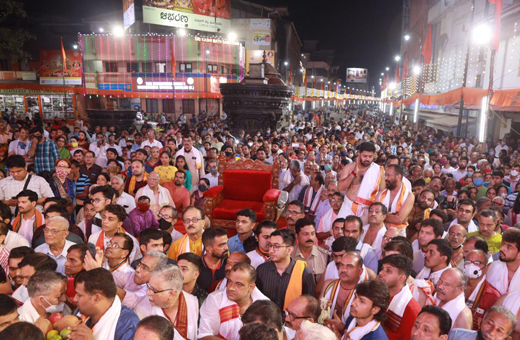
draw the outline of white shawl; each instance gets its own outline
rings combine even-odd
[[[334,261],[331,261],[327,266],[325,273],[324,281],[326,281],[332,279],[339,279],[339,273],[336,265]],[[359,282],[361,282],[369,280],[368,272],[367,271],[365,265],[362,266],[363,269]]]
[[[378,259],[379,260],[380,260],[382,255],[382,251],[381,247],[383,238],[387,230],[387,229],[383,224],[383,226],[378,232],[372,244],[369,245],[373,248],[373,249]],[[367,225],[363,227],[363,233],[361,236],[361,242],[364,242],[365,237],[370,226],[371,225]]]
[[[40,316],[41,315],[37,312],[30,299],[27,299],[24,303],[18,310],[20,321],[26,321],[24,322],[34,323]]]
[[[93,335],[94,340],[101,340],[114,339],[117,325],[120,315],[122,307],[120,299],[116,296],[111,306],[105,313],[92,329]]]
[[[371,165],[363,177],[355,202],[353,202],[345,196],[343,204],[337,217],[345,217],[349,215],[355,215],[359,217],[366,215],[369,205],[375,201],[375,193],[379,190],[379,186],[383,178],[383,173],[380,166],[375,163],[371,163]]]
[[[400,188],[393,201],[391,203],[390,200],[390,190],[386,189],[388,191],[381,201],[387,208],[388,209],[388,213],[395,214],[399,212],[397,206],[400,200],[403,205],[408,196],[411,192],[407,189],[403,182]],[[401,195],[403,195],[402,200],[401,199]],[[403,192],[404,189],[404,194]]]
[[[29,297],[27,287],[23,285],[22,285],[17,289],[16,289],[12,295],[12,299],[13,298],[23,304],[24,303],[28,300],[29,300]]]
[[[425,267],[417,274],[416,279],[427,279],[431,281],[435,285],[436,285],[442,274],[445,270],[452,268],[450,263],[446,268],[432,273],[430,268]]]
[[[314,192],[314,191],[313,187],[309,185],[305,193],[304,198],[304,204],[305,210],[309,210],[310,215],[314,215],[316,211],[318,205],[320,201],[321,194],[324,187],[325,186],[321,185],[313,199],[312,199]]]
[[[353,318],[344,334],[342,340],[359,340],[369,333],[374,331],[380,326],[380,322],[373,320],[368,323],[364,326],[361,327],[357,326],[357,322],[355,318]]]
[[[460,295],[444,304],[441,308],[448,312],[451,318],[452,322],[452,328],[455,323],[457,318],[462,311],[466,308],[465,297],[464,293],[461,293]],[[435,296],[436,305],[439,306],[439,305],[441,301]]]
[[[339,295],[341,289],[340,285],[333,296],[331,296],[333,292],[335,283],[334,281],[329,284],[330,288],[326,291],[323,297],[327,299],[327,300],[331,300],[332,298],[332,304],[330,308],[330,318],[333,319],[334,317],[334,311],[337,303],[337,299]],[[354,301],[355,290],[354,288],[354,291],[350,293],[350,298],[348,301],[344,301],[348,304],[345,306],[343,306],[343,313],[341,316],[342,321],[344,324],[347,318],[348,318],[350,314],[350,310],[353,299]]]
[[[513,314],[518,315],[518,312],[520,308],[520,291],[514,291],[514,292],[507,294],[503,302],[503,306],[509,309]]]
[[[509,292],[513,291],[520,290],[520,269],[517,269],[510,283],[508,280],[508,272],[507,263],[500,261],[494,261],[489,267],[487,274],[487,281],[499,291],[503,295]]]
[[[151,188],[147,185],[143,187],[142,191],[142,195],[149,197],[151,206],[156,205],[162,206],[169,205],[170,203],[168,196],[168,192],[165,188],[160,185],[158,185],[159,198],[159,202],[155,202],[155,195]]]
[[[408,285],[405,285],[399,293],[395,296],[393,298],[389,305],[388,310],[391,311],[398,316],[402,318],[408,304],[412,298],[412,294]]]

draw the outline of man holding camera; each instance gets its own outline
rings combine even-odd
[[[55,168],[55,164],[56,160],[60,159],[58,148],[56,144],[51,140],[47,140],[44,136],[42,127],[35,127],[30,130],[30,135],[32,142],[31,148],[26,155],[34,159],[34,170],[37,175],[44,171],[54,172]]]

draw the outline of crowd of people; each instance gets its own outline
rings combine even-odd
[[[114,126],[86,126],[80,118],[71,127],[57,121],[47,124],[39,120],[12,121],[0,120],[0,140],[6,149],[0,180],[0,339],[54,339],[48,334],[63,318],[71,340],[170,340],[174,339],[231,340],[293,340],[520,339],[520,324],[516,324],[520,309],[520,163],[517,138],[505,134],[496,145],[454,135],[425,126],[419,127],[364,107],[343,107],[296,113],[276,128],[250,133],[240,130],[232,133],[225,120],[203,116],[177,124],[160,115],[159,124],[144,123],[141,129],[122,130]],[[214,227],[205,212],[205,192],[219,184],[219,163],[250,159],[280,168],[278,187],[288,198],[277,220],[263,220],[249,207],[236,212],[235,230]]]

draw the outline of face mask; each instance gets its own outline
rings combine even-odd
[[[79,144],[78,142],[74,142],[72,144],[71,142],[71,146],[74,148],[77,148]]]
[[[47,307],[44,307],[45,311],[50,314],[55,313],[59,313],[63,311],[65,304],[64,302],[60,302],[56,305],[53,305],[48,302],[48,300],[44,297],[43,297],[46,302],[47,303],[51,306]]]
[[[74,133],[74,135],[77,139],[79,134],[78,133]]]
[[[137,206],[138,210],[143,213],[147,212],[149,210],[150,206],[149,204],[142,203],[138,203]]]
[[[208,190],[207,186],[205,185],[199,185],[198,189],[200,190],[198,191],[204,192]]]
[[[283,328],[285,329],[284,330],[286,334],[288,339],[294,339],[296,335],[297,331],[292,329],[287,326]]]
[[[352,154],[348,154],[348,158],[352,158],[354,155]]]
[[[473,184],[476,186],[481,186],[483,183],[483,179],[479,178],[473,180]]]
[[[507,195],[506,193],[501,193],[499,196],[505,199],[506,199]]]
[[[159,222],[159,229],[162,230],[167,230],[171,227],[171,223],[167,221],[166,220],[161,218],[158,222]]]
[[[268,129],[266,132],[269,134],[271,131]]]
[[[324,165],[324,169],[326,172],[330,172],[331,170],[331,166],[330,164],[326,164]]]
[[[458,163],[456,162],[450,162],[450,166],[455,167],[456,167]]]
[[[232,156],[232,152],[226,151],[225,153],[226,157],[228,157]]]
[[[247,144],[250,148],[251,146],[252,148],[253,144],[252,142],[248,142]]]
[[[217,169],[218,168],[214,167],[210,169],[211,174],[215,175],[216,173],[217,175]]]
[[[492,151],[490,151],[489,154],[490,156],[494,156],[494,152]]]
[[[64,179],[68,177],[68,172],[64,171],[58,171],[57,169],[56,174],[56,176],[61,179]]]
[[[479,267],[472,263],[471,263],[467,265],[464,265],[464,272],[467,277],[471,279],[475,279],[480,277],[481,275],[482,277],[482,271]]]
[[[468,176],[472,176],[474,172],[472,171],[468,171],[467,174]]]
[[[514,170],[513,169],[510,173],[510,175],[514,177],[518,176],[518,171]]]
[[[260,137],[262,135],[259,133],[257,133],[257,136]]]

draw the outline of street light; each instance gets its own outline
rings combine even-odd
[[[394,59],[395,59],[396,62],[399,62],[401,58],[399,55],[396,55]]]
[[[491,29],[488,25],[484,24],[481,24],[473,29],[472,36],[474,42],[480,45],[484,45],[490,42],[493,34]]]
[[[104,32],[104,30],[101,26],[99,29],[99,32]]]
[[[286,62],[285,60],[284,65],[287,66],[288,64],[287,60]]]
[[[389,71],[389,67],[384,68],[387,70],[385,71]]]
[[[407,41],[409,41],[411,37],[409,36],[411,35],[407,34],[404,36],[404,40]]]
[[[187,31],[184,29],[182,28],[178,30],[179,37],[180,36],[185,36],[187,35]]]
[[[393,82],[389,84],[389,88],[392,89],[392,90],[396,88],[396,84],[397,83]]]
[[[413,67],[413,72],[415,75],[419,75],[421,72],[421,67],[416,65],[416,66]]]
[[[381,73],[381,76],[384,76],[384,73]]]
[[[210,54],[210,50],[208,49],[206,49],[206,55],[209,55]]]
[[[74,49],[78,49],[78,45],[76,44],[74,44],[73,47]]]
[[[232,32],[230,32],[228,36],[228,40],[234,42],[232,41],[236,41],[237,37],[236,33]]]
[[[120,26],[116,26],[115,28],[114,26],[112,33],[116,36],[122,36],[124,34],[124,30]]]

